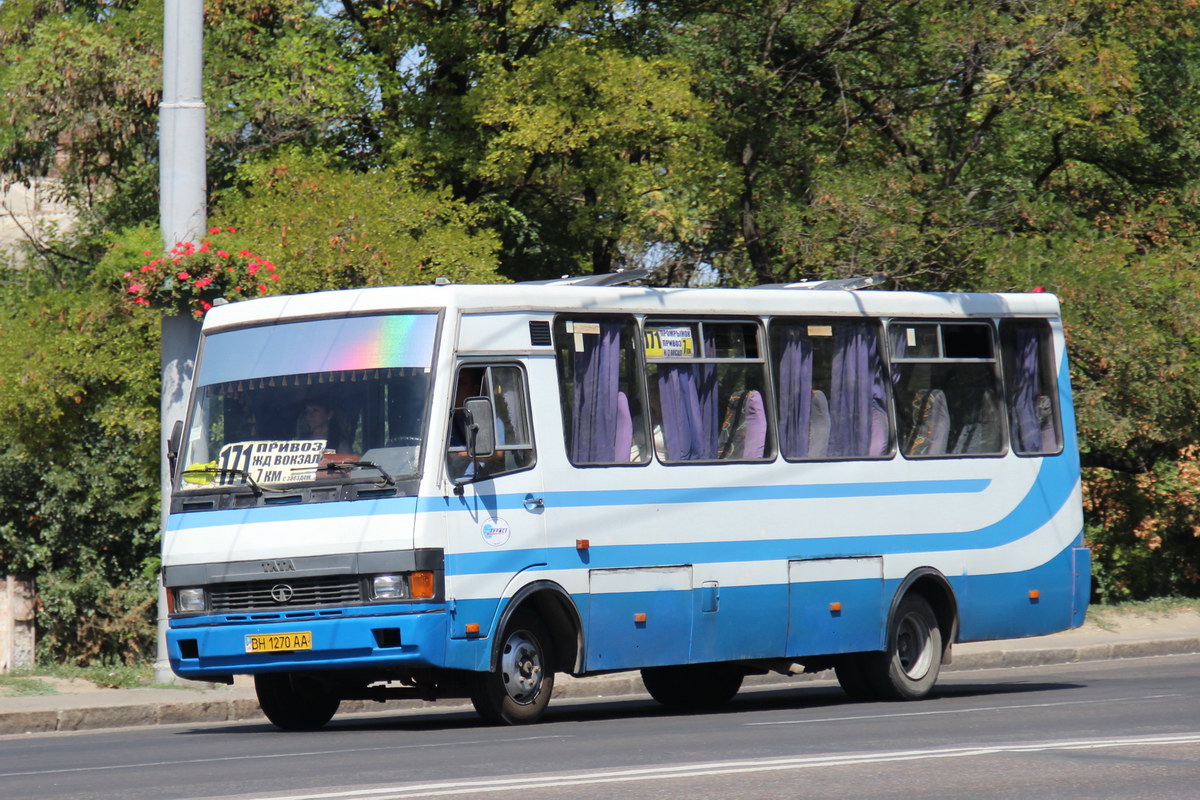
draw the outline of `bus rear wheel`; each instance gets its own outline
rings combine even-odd
[[[916,700],[927,696],[936,682],[942,662],[943,640],[936,616],[927,600],[920,595],[910,594],[902,600],[895,613],[889,633],[888,651],[871,655],[867,664],[868,673],[876,695],[885,700]]]
[[[324,726],[335,714],[340,704],[340,699],[332,693],[318,680],[304,675],[289,673],[265,673],[255,675],[255,687],[260,706],[265,716],[277,727],[286,731],[315,730]]]
[[[482,719],[493,724],[527,724],[539,720],[548,705],[554,684],[554,668],[550,635],[545,626],[537,616],[522,610],[514,615],[505,628],[496,670],[476,675],[471,692],[472,704]]]
[[[727,664],[700,664],[645,668],[641,670],[642,681],[648,693],[659,703],[670,708],[692,710],[712,708],[725,704],[733,698],[740,689],[744,676],[741,671]]]

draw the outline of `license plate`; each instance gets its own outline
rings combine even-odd
[[[261,653],[286,652],[312,649],[312,633],[307,631],[293,632],[245,635],[245,653]]]

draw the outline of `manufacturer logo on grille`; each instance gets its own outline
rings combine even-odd
[[[277,603],[283,604],[289,602],[294,595],[294,590],[290,585],[284,584],[277,584],[271,588],[270,593],[273,600]]]
[[[295,571],[296,567],[291,559],[276,559],[274,560],[261,562],[262,571],[267,573],[272,572],[278,572]]]

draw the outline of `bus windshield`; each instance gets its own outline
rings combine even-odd
[[[435,314],[400,314],[313,320],[219,332],[205,336],[188,434],[181,453],[178,491],[191,493],[229,487],[288,487],[327,481],[374,481],[413,478],[419,474],[437,322]]]

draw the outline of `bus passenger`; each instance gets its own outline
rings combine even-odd
[[[298,426],[301,438],[325,440],[327,449],[332,449],[338,454],[346,454],[353,453],[353,445],[346,433],[341,418],[328,401],[321,398],[306,401]]]

